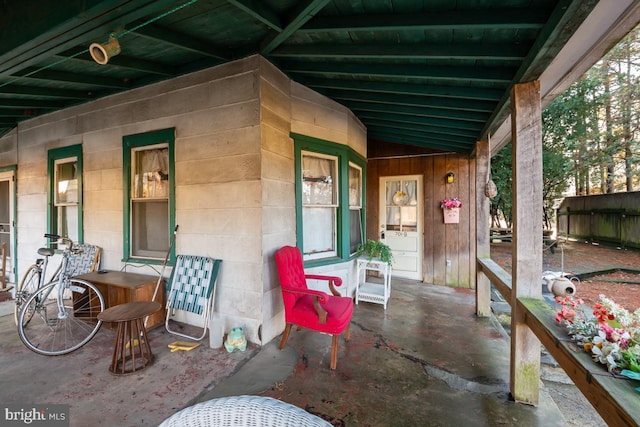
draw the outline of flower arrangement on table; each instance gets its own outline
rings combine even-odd
[[[556,296],[556,301],[561,307],[557,312],[555,320],[567,328],[571,339],[578,344],[591,355],[594,361],[607,366],[608,371],[615,374],[620,374],[630,378],[640,380],[640,308],[631,313],[604,295],[600,295],[600,302],[595,304],[592,310],[582,300],[571,295],[566,297]],[[592,315],[589,315],[588,310],[592,311]]]
[[[452,198],[445,198],[445,199],[441,201],[440,207],[443,209],[448,209],[459,208],[462,206],[462,202],[456,197]]]

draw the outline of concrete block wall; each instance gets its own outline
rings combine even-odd
[[[250,341],[264,344],[282,332],[285,323],[273,255],[281,245],[296,243],[295,186],[292,131],[350,146],[366,156],[366,130],[346,108],[290,80],[274,66],[258,55],[95,101],[22,122],[16,131],[1,138],[0,166],[17,165],[17,216],[18,272],[24,271],[34,258],[46,230],[47,194],[47,151],[54,148],[78,144],[83,145],[84,209],[84,241],[103,247],[102,268],[157,275],[150,266],[125,265],[122,259],[123,213],[122,136],[175,127],[176,222],[179,226],[176,241],[176,253],[209,256],[223,260],[217,285],[215,311],[217,321],[222,322],[226,331],[235,326],[244,326]],[[342,269],[348,282],[350,262],[346,267],[327,266],[322,270]],[[196,323],[195,319],[186,317],[187,322]]]

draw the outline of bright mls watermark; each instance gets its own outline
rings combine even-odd
[[[69,427],[69,405],[61,404],[32,404],[28,405],[16,404],[0,404],[0,427],[9,426]]]

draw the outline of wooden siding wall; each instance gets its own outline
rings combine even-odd
[[[387,176],[422,175],[424,183],[423,189],[424,209],[423,227],[424,231],[423,244],[424,250],[422,266],[423,270],[423,282],[454,287],[475,288],[475,262],[475,161],[466,156],[455,154],[449,154],[383,159],[370,159],[367,165],[367,221],[366,232],[369,239],[379,239],[379,178]],[[459,224],[444,224],[440,201],[446,197],[458,197],[463,203]],[[445,177],[448,172],[455,173],[455,184],[445,184]],[[450,265],[446,266],[449,259]]]

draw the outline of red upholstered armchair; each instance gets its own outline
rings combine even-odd
[[[354,307],[352,298],[342,297],[334,286],[341,286],[342,282],[341,278],[333,276],[315,275],[308,275],[304,272],[302,256],[298,247],[284,246],[275,255],[284,302],[286,327],[279,348],[283,349],[288,339],[292,325],[332,335],[331,363],[330,367],[333,371],[337,366],[338,338],[345,331],[345,340],[349,340],[349,327]],[[332,295],[323,292],[308,289],[306,279],[327,280]]]

